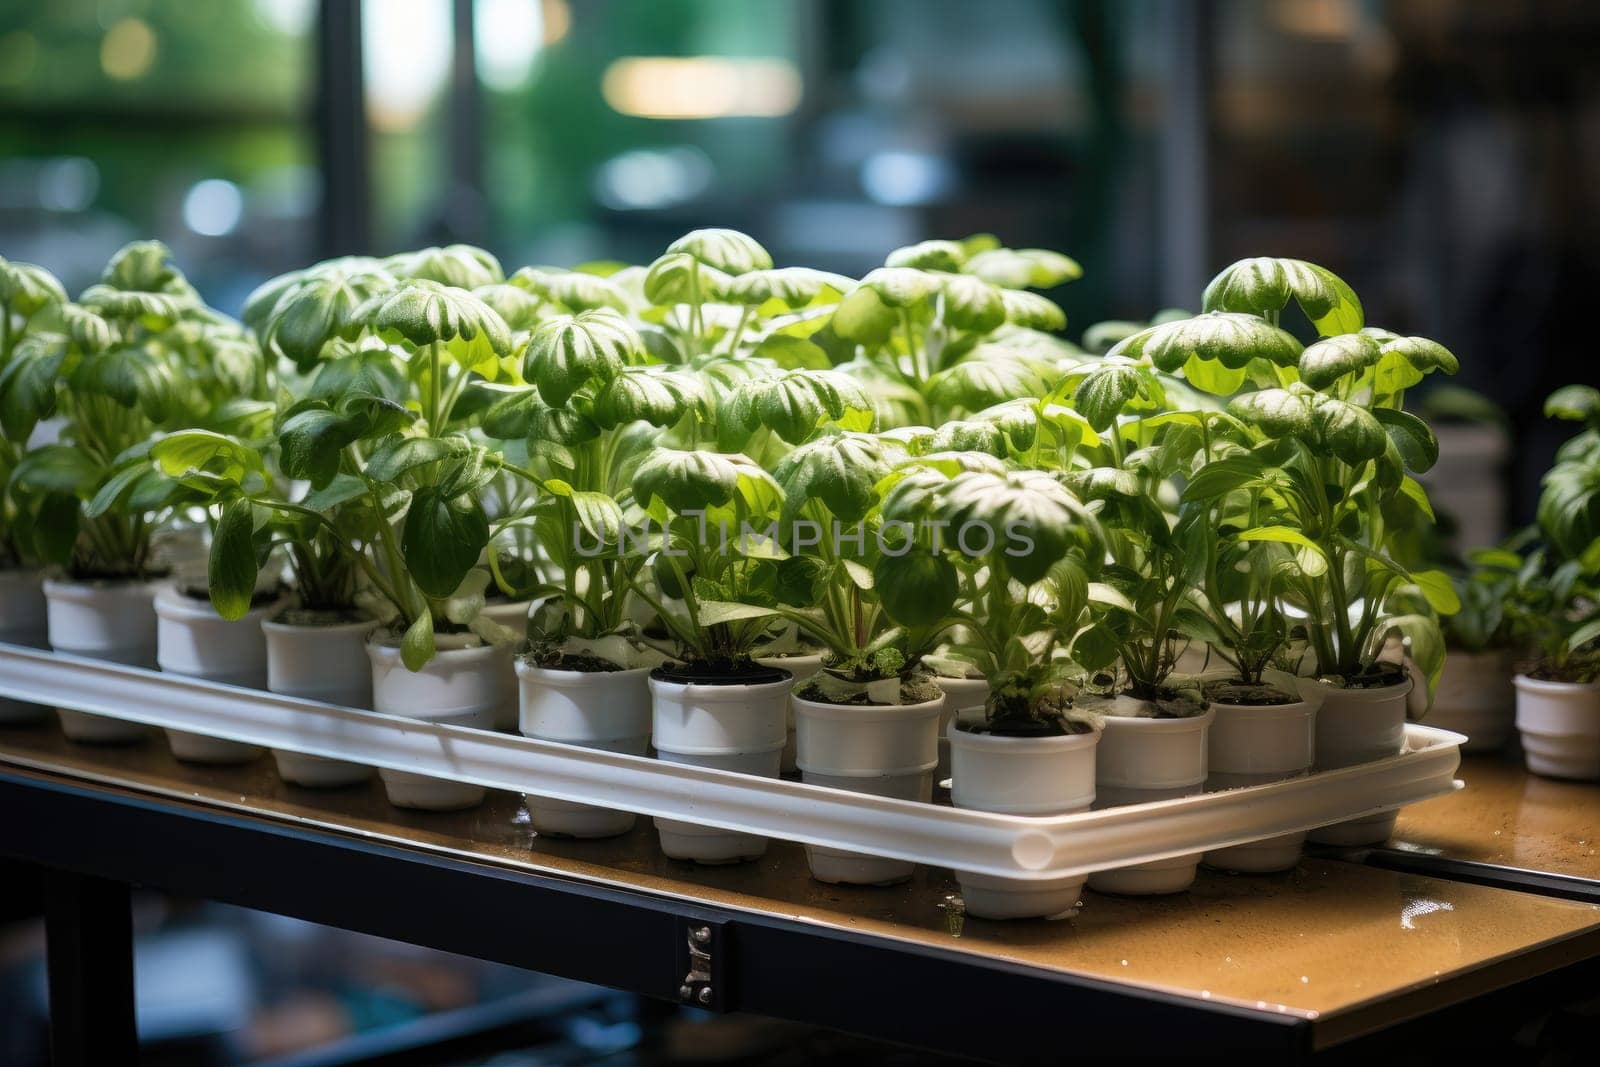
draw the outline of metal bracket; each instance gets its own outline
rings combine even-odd
[[[724,951],[728,932],[726,923],[681,916],[677,924],[677,961],[681,978],[678,990],[679,1002],[710,1011],[727,1011],[728,978]]]

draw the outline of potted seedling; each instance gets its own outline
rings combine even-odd
[[[45,582],[51,646],[60,651],[155,669],[156,630],[151,583],[161,572],[151,553],[151,533],[182,493],[181,487],[147,465],[128,464],[160,429],[188,426],[210,409],[196,402],[204,338],[217,324],[158,243],[131,244],[113,256],[100,282],[86,290],[77,305],[60,305],[58,328],[33,335],[7,368],[2,398],[11,440],[26,440],[38,422],[53,415],[62,421],[59,441],[28,450],[12,473],[13,489],[42,499],[34,543],[62,574]],[[115,743],[141,739],[147,731],[139,725],[61,708],[62,729],[74,740]],[[208,371],[223,367],[236,352],[229,350]]]
[[[662,760],[768,777],[777,776],[786,739],[786,712],[793,679],[787,670],[759,665],[752,655],[767,632],[773,615],[766,586],[770,568],[759,565],[779,555],[769,528],[782,506],[782,491],[769,473],[744,455],[657,448],[643,459],[632,478],[632,494],[660,530],[648,575],[641,575],[632,591],[652,609],[670,639],[676,661],[650,671],[653,744]],[[706,863],[727,863],[760,856],[767,846],[763,837],[659,818],[655,821],[663,850],[670,857]]]
[[[774,564],[773,581],[783,616],[822,643],[826,651],[819,671],[795,689],[793,699],[797,730],[797,763],[805,782],[907,800],[930,801],[947,701],[919,662],[942,632],[946,609],[935,605],[927,617],[917,616],[915,600],[931,565],[954,583],[956,570],[942,558],[899,555],[878,519],[878,485],[906,454],[900,442],[864,433],[832,430],[799,445],[773,471],[785,494],[783,521],[790,556]],[[832,883],[887,884],[910,878],[914,864],[808,845],[812,877]],[[883,602],[899,598],[898,618],[890,617]]]
[[[40,558],[33,544],[41,500],[14,489],[11,476],[26,449],[34,421],[0,409],[0,517],[0,641],[38,647],[46,645],[46,602],[43,594]],[[68,299],[58,280],[42,267],[0,259],[0,395],[4,394],[7,380],[21,371],[12,371],[14,354],[31,343],[28,338],[58,324]],[[48,712],[46,708],[0,698],[0,722],[28,722]]]
[[[511,664],[513,634],[481,614],[490,575],[480,563],[494,533],[481,498],[482,489],[506,466],[503,456],[453,431],[456,406],[471,383],[499,377],[510,354],[510,329],[491,308],[464,289],[420,279],[374,296],[353,312],[340,332],[345,341],[366,344],[374,339],[405,357],[404,370],[414,389],[406,407],[376,393],[355,387],[340,399],[304,399],[281,425],[279,436],[284,473],[322,491],[343,474],[371,506],[371,529],[358,546],[369,565],[363,568],[393,615],[367,642],[375,711],[455,725],[502,729],[515,721],[515,679]],[[386,769],[380,771],[392,804],[440,811],[473,806],[483,799],[482,787]]]
[[[619,500],[628,497],[630,473],[657,434],[685,420],[699,421],[708,414],[707,396],[697,377],[683,370],[641,366],[646,354],[639,333],[616,311],[601,309],[548,318],[533,331],[523,353],[522,374],[530,386],[508,387],[484,416],[483,429],[495,438],[526,442],[536,499],[525,521],[554,574],[532,590],[540,598],[529,628],[532,649],[518,658],[521,732],[529,737],[643,756],[648,750],[652,709],[645,675],[664,658],[641,639],[629,611],[629,590],[646,553],[624,537],[625,515]],[[608,837],[627,832],[635,822],[634,814],[529,795],[527,802],[533,826],[538,832],[580,837]]]
[[[948,733],[952,751],[953,801],[956,806],[1017,815],[1055,815],[1087,810],[1094,800],[1098,717],[1074,705],[1075,680],[1084,670],[1100,667],[1094,641],[1077,648],[1080,622],[1093,591],[1090,580],[1105,552],[1104,540],[1093,512],[1048,473],[1011,469],[984,453],[948,453],[907,462],[891,478],[882,506],[884,521],[908,539],[901,555],[885,554],[874,577],[886,610],[909,626],[962,625],[970,643],[957,643],[952,650],[989,678],[991,692],[982,722],[951,721]],[[1084,876],[1028,881],[957,871],[966,912],[984,918],[1038,917],[1065,913],[1076,906]]]
[[[1588,386],[1569,386],[1554,393],[1546,403],[1547,415],[1583,423],[1584,429],[1560,448],[1554,465],[1545,476],[1538,509],[1538,523],[1545,547],[1532,553],[1519,574],[1518,613],[1539,657],[1532,667],[1514,679],[1517,693],[1516,718],[1529,770],[1550,777],[1591,779],[1600,777],[1600,391]]]
[[[1403,745],[1406,696],[1413,683],[1404,668],[1381,657],[1390,634],[1401,634],[1430,688],[1437,680],[1445,654],[1437,617],[1460,606],[1446,574],[1435,570],[1412,572],[1393,555],[1396,532],[1385,506],[1398,500],[1431,517],[1425,492],[1413,477],[1433,466],[1438,446],[1427,423],[1404,409],[1405,391],[1433,371],[1455,372],[1456,358],[1434,341],[1361,326],[1361,306],[1349,287],[1322,268],[1291,260],[1248,260],[1227,269],[1206,289],[1206,307],[1276,321],[1291,297],[1324,336],[1301,352],[1294,370],[1271,368],[1280,385],[1245,392],[1232,401],[1228,411],[1257,429],[1269,443],[1253,453],[1283,503],[1281,523],[1249,533],[1244,539],[1287,544],[1295,550],[1296,568],[1286,577],[1284,602],[1305,615],[1301,627],[1317,674],[1316,763],[1323,770],[1397,755]],[[1384,841],[1394,824],[1391,811],[1321,829],[1311,839],[1343,846]],[[1409,586],[1421,592],[1429,611],[1405,613],[1399,593]]]

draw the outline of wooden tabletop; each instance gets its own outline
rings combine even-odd
[[[1583,959],[1600,956],[1600,907],[1372,868],[1330,859],[1309,859],[1283,876],[1230,876],[1203,872],[1191,892],[1164,898],[1120,898],[1087,893],[1078,915],[1059,921],[991,922],[963,917],[952,900],[957,887],[948,872],[922,869],[910,883],[889,889],[827,886],[809,879],[802,848],[777,841],[762,860],[730,867],[703,867],[664,858],[646,819],[629,836],[585,842],[540,838],[530,830],[520,796],[499,793],[478,809],[457,813],[410,812],[390,807],[377,783],[341,790],[310,790],[283,784],[268,760],[230,769],[178,764],[158,737],[130,748],[100,748],[70,743],[52,726],[0,730],[0,761],[34,770],[498,864],[679,897],[885,938],[909,940],[1104,980],[1314,1020],[1317,1045],[1325,1046]]]
[[[1531,775],[1518,758],[1496,755],[1464,756],[1457,776],[1465,782],[1465,789],[1402,809],[1391,845],[1452,858],[1596,880],[1600,880],[1600,783],[1563,781]]]

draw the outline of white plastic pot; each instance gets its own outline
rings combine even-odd
[[[158,589],[153,602],[157,618],[157,661],[164,672],[249,688],[265,688],[267,680],[266,644],[261,628],[262,621],[280,606],[272,603],[253,610],[234,622],[222,618],[207,600],[186,596],[169,584]],[[236,764],[257,759],[265,750],[259,746],[172,729],[166,731],[173,754],[182,761],[210,764]]]
[[[509,601],[498,600],[489,600],[481,610],[481,614],[498,624],[514,631],[521,637],[526,637],[528,619],[533,602],[531,600]]]
[[[942,694],[937,699],[910,705],[839,705],[793,697],[798,736],[798,765],[805,783],[900,799],[927,801],[931,799],[933,772],[937,764],[938,734],[948,698]],[[813,878],[826,883],[882,885],[908,880],[916,868],[913,863],[810,845],[806,848]]]
[[[947,699],[940,726],[938,765],[933,773],[936,784],[951,778],[951,752],[948,734],[951,721],[959,721],[967,725],[981,725],[985,719],[985,710],[990,694],[988,679],[934,677],[934,682],[945,692]]]
[[[1431,708],[1426,708],[1426,694],[1422,687],[1415,688],[1409,698],[1412,715],[1428,725],[1466,735],[1468,741],[1461,747],[1464,752],[1496,752],[1507,744],[1514,730],[1516,694],[1512,682],[1511,656],[1506,650],[1489,650],[1476,653],[1449,651]]]
[[[273,692],[358,709],[369,709],[372,705],[372,667],[365,652],[366,640],[379,623],[369,619],[325,625],[296,625],[268,618],[261,623],[267,650],[267,688]],[[318,788],[342,787],[367,781],[374,771],[360,764],[275,748],[272,754],[281,778],[295,785]]]
[[[0,569],[0,642],[39,648],[48,647],[47,630],[47,606],[42,587],[42,576],[37,569]],[[0,724],[32,722],[48,715],[50,708],[0,697]]]
[[[1186,718],[1149,718],[1116,713],[1116,706],[1139,702],[1119,696],[1107,715],[1096,758],[1096,808],[1102,808],[1177,798],[1203,791],[1207,775],[1208,731],[1213,718],[1212,711]],[[1089,874],[1089,887],[1099,892],[1133,895],[1162,894],[1184,891],[1193,883],[1200,854],[1191,854]]]
[[[1409,679],[1396,685],[1369,689],[1339,689],[1308,682],[1307,687],[1317,687],[1323,695],[1315,717],[1315,770],[1330,770],[1397,756],[1403,748],[1406,717],[1406,698],[1414,683]],[[1397,812],[1389,811],[1333,824],[1311,831],[1308,838],[1315,843],[1346,847],[1373,845],[1386,841],[1393,832]]]
[[[1309,773],[1314,761],[1316,708],[1303,700],[1290,704],[1271,706],[1241,705],[1212,701],[1210,706],[1214,716],[1208,735],[1208,791],[1218,791],[1277,781]],[[1298,832],[1204,853],[1205,865],[1232,872],[1265,873],[1287,870],[1298,864],[1307,834]]]
[[[1532,773],[1553,778],[1589,780],[1600,778],[1600,682],[1570,683],[1542,680],[1518,674],[1514,680],[1516,692],[1516,725],[1520,733],[1527,767]]]
[[[401,660],[401,648],[376,635],[365,644],[372,670],[373,709],[379,712],[426,721],[489,730],[498,722],[515,717],[516,699],[511,649],[507,646],[442,647],[420,671],[410,672]],[[485,788],[451,780],[380,768],[389,801],[397,807],[439,811],[469,808],[483,802]]]
[[[778,777],[787,733],[785,726],[793,677],[761,684],[688,684],[651,676],[648,682],[652,700],[652,734],[658,758],[666,761],[766,777]],[[760,857],[767,847],[767,838],[658,817],[655,822],[663,851],[670,857],[715,865]]]
[[[156,621],[152,598],[152,584],[145,581],[77,582],[48,579],[42,585],[47,602],[48,638],[55,651],[149,669],[156,669]],[[64,734],[73,741],[98,744],[122,744],[138,741],[150,735],[148,726],[64,708],[57,708]]]
[[[647,682],[648,668],[591,672],[550,669],[518,660],[514,666],[519,681],[521,734],[537,739],[638,756],[647,755],[651,725],[651,703]],[[602,838],[628,833],[637,817],[629,812],[529,795],[525,796],[533,830],[543,834],[584,838]]]
[[[952,759],[952,801],[955,807],[1015,815],[1040,816],[1084,812],[1094,803],[1096,748],[1102,738],[1099,732],[1051,737],[1020,738],[974,733],[953,721],[947,729]],[[997,919],[1057,916],[1076,909],[1085,879],[1083,875],[1041,879],[1018,879],[956,871],[966,913],[980,918]]]
[[[820,671],[823,656],[820,654],[760,657],[755,661],[764,666],[787,670],[792,676],[796,687],[808,680]],[[792,702],[786,713],[786,744],[782,754],[780,769],[782,774],[791,774],[797,770],[796,716]]]

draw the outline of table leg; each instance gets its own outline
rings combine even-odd
[[[133,943],[129,887],[123,883],[53,870],[45,872],[44,885],[49,992],[52,1067],[100,1067],[137,1064],[138,1050],[134,993]]]

